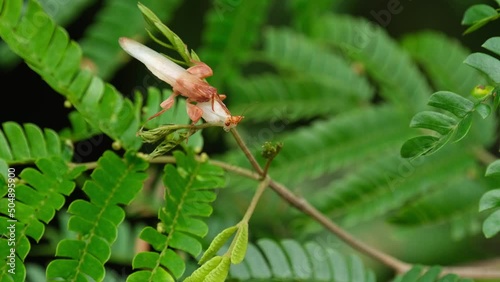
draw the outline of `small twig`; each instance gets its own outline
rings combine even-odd
[[[273,180],[268,176],[264,179],[269,179],[269,187],[275,191],[279,196],[291,205],[321,224],[329,231],[337,236],[349,245],[360,252],[369,256],[389,267],[399,273],[403,273],[409,270],[412,265],[402,261],[368,245],[358,240],[338,226],[304,199],[297,196],[291,192],[283,185]],[[463,266],[458,266],[454,267],[443,267],[442,274],[453,273],[465,277],[476,279],[500,279],[500,270],[485,267]],[[247,169],[215,160],[209,160],[209,163],[222,168],[227,171],[255,180],[262,180],[262,175]],[[150,160],[151,163],[176,163],[175,158],[170,156],[163,156]],[[74,165],[84,165],[89,169],[95,168],[96,162],[73,164]],[[256,160],[255,163],[260,168]],[[261,173],[265,172],[261,169]]]
[[[248,148],[236,129],[237,128],[233,128],[230,130],[238,145],[242,150],[252,166],[257,172],[260,176],[264,175],[263,171],[264,172],[253,155]]]
[[[269,184],[270,183],[270,179],[269,177],[265,177],[259,184],[253,197],[246,211],[242,220],[240,221],[243,222],[248,223],[250,219],[254,212],[256,206],[266,188]]]
[[[308,215],[321,224],[328,230],[336,235],[345,242],[355,249],[371,257],[396,270],[403,272],[411,268],[411,265],[403,262],[395,258],[356,239],[333,222],[327,217],[307,202],[305,199],[297,197],[284,186],[276,182],[271,179],[270,186],[276,193],[287,202],[299,210]],[[248,148],[235,128],[232,128],[231,131],[236,140],[237,143],[245,154],[253,167],[262,178],[264,172],[253,156]]]

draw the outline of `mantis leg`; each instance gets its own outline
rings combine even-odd
[[[193,126],[195,124],[199,121],[203,114],[203,110],[195,105],[191,103],[191,102],[188,98],[186,102],[188,116],[192,121]]]
[[[175,99],[178,94],[174,92],[172,95],[171,95],[165,100],[160,104],[162,110],[161,110],[152,116],[147,119],[150,120],[164,113],[164,112],[172,107],[175,101]]]

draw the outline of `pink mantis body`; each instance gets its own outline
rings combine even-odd
[[[230,112],[222,101],[226,97],[217,93],[217,89],[208,84],[203,79],[212,75],[213,73],[210,67],[202,62],[195,62],[195,65],[186,70],[159,53],[131,39],[122,37],[118,40],[121,46],[126,52],[146,65],[146,66],[153,74],[173,87],[173,91],[172,95],[160,104],[162,110],[148,119],[156,117],[172,107],[177,96],[181,95],[187,98],[187,112],[194,125],[202,118],[207,122],[217,123],[221,124],[226,131],[235,126],[240,122],[243,116],[232,116]]]

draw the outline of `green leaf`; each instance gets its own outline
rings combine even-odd
[[[262,279],[268,279],[272,277],[270,266],[261,252],[253,243],[248,245],[247,253],[245,259],[241,264],[231,268],[231,277],[241,277],[241,269],[248,269],[248,276],[255,278]],[[246,268],[242,266],[245,264]]]
[[[231,93],[237,93],[237,95],[231,96],[231,111],[234,113],[245,113],[251,117],[253,121],[272,121],[272,127],[277,130],[284,130],[287,125],[294,121],[343,112],[350,107],[354,107],[362,103],[362,98],[350,96],[352,92],[345,92],[345,88],[351,88],[353,92],[358,84],[353,87],[349,87],[349,84],[344,84],[328,83],[320,82],[315,79],[303,78],[285,78],[280,76],[267,74],[253,76],[248,78],[240,78],[232,79],[228,85]]]
[[[491,113],[491,108],[490,106],[486,104],[480,103],[475,108],[476,112],[482,117],[480,118],[486,119]]]
[[[492,176],[500,174],[500,160],[496,160],[490,164],[489,165],[486,171],[485,176]]]
[[[430,153],[436,150],[444,144],[439,144],[440,138],[432,136],[418,136],[405,141],[401,148],[400,153],[403,158],[413,158],[425,155]]]
[[[494,236],[499,232],[500,232],[500,210],[496,210],[496,211],[489,215],[485,220],[483,224],[483,232],[486,238],[490,238]]]
[[[410,208],[415,204],[414,212],[407,213],[406,222],[412,222],[416,224],[432,223],[431,220],[436,220],[450,218],[455,214],[461,214],[472,210],[477,212],[477,203],[482,193],[488,189],[480,185],[475,185],[467,180],[466,172],[478,169],[475,158],[467,154],[463,154],[463,148],[456,144],[452,144],[443,150],[427,157],[403,159],[394,152],[384,157],[380,157],[375,160],[368,161],[345,174],[342,178],[334,180],[320,191],[311,196],[311,204],[346,227],[357,226],[370,220],[374,220],[393,215]],[[456,203],[449,203],[445,195],[460,193]],[[422,205],[427,209],[420,214],[418,205]],[[454,188],[449,188],[450,181],[457,182]],[[443,208],[437,211],[431,207],[442,206]],[[450,192],[440,192],[441,190]],[[425,201],[426,197],[430,201]]]
[[[72,128],[65,128],[59,133],[62,138],[71,140],[73,142],[82,141],[90,138],[102,132],[99,129],[94,127],[88,123],[80,112],[76,111],[71,111],[68,116]]]
[[[457,123],[457,120],[444,114],[436,112],[428,111],[424,111],[416,114],[412,119],[410,123],[410,127],[415,128],[424,128],[436,131],[442,135],[446,135],[454,128]]]
[[[201,267],[197,269],[188,277],[183,281],[186,282],[203,282],[206,277],[218,266],[220,265],[223,259],[223,257],[219,256],[215,256],[202,265]]]
[[[404,36],[401,44],[423,68],[427,74],[435,89],[445,89],[452,92],[462,94],[468,93],[471,89],[479,84],[485,84],[485,81],[477,70],[471,68],[463,63],[464,58],[471,53],[454,38],[441,32],[433,31],[423,31],[421,32],[413,33]]]
[[[472,125],[473,117],[470,113],[469,115],[465,116],[464,119],[461,120],[456,129],[453,136],[453,142],[458,142],[464,138],[468,133]]]
[[[425,78],[405,51],[387,34],[386,30],[368,20],[347,15],[337,15],[328,13],[313,19],[315,25],[311,29],[312,37],[323,43],[327,43],[336,47],[355,62],[361,65],[370,77],[379,87],[379,94],[385,99],[396,105],[409,109],[410,114],[415,113],[422,109],[429,95],[432,91]]]
[[[203,281],[223,282],[226,281],[226,278],[229,272],[229,270],[231,263],[231,259],[225,256],[224,256],[219,264],[207,275]]]
[[[64,160],[59,157],[54,156],[49,158],[41,158],[36,161],[37,169],[29,167],[24,169],[18,176],[15,171],[16,177],[20,178],[23,182],[12,182],[13,178],[10,180],[0,178],[0,195],[6,195],[0,201],[0,227],[5,231],[11,223],[6,220],[14,218],[17,220],[16,224],[16,234],[14,243],[16,247],[16,272],[19,271],[18,275],[22,276],[25,271],[23,262],[31,248],[28,236],[38,243],[45,232],[45,227],[54,217],[57,210],[61,209],[65,202],[65,197],[71,194],[76,185],[74,180],[85,169],[82,167],[77,167],[70,169]],[[0,267],[0,276],[7,277],[9,266],[4,262]],[[15,211],[9,210],[8,207],[13,207],[9,204],[14,198],[8,188],[14,188],[15,196]],[[7,242],[1,241],[0,246],[8,247]],[[24,278],[19,280],[24,282]]]
[[[8,164],[25,163],[35,162],[37,159],[54,156],[59,156],[68,161],[71,157],[72,153],[70,148],[62,142],[58,134],[54,131],[50,129],[44,129],[43,131],[36,125],[29,123],[24,124],[23,127],[15,122],[5,122],[3,125],[3,132],[0,130],[0,158],[4,159]]]
[[[462,25],[470,25],[478,22],[484,19],[493,17],[497,15],[497,11],[492,7],[488,5],[484,4],[476,4],[478,5],[473,5],[467,9],[462,20]]]
[[[203,264],[214,256],[219,250],[227,241],[238,229],[238,226],[235,225],[225,229],[221,232],[214,238],[198,263]]]
[[[329,119],[315,121],[310,126],[298,128],[294,131],[278,136],[284,145],[278,157],[274,159],[270,172],[274,179],[290,185],[295,185],[305,179],[310,179],[353,165],[359,161],[378,156],[382,152],[386,153],[388,148],[400,145],[403,141],[411,136],[411,129],[407,127],[408,113],[390,105],[382,105],[378,107],[363,108],[345,112]],[[260,150],[263,142],[258,142],[261,127],[258,131],[249,133],[242,137],[247,141],[256,156]],[[245,167],[249,165],[245,157],[239,151],[234,151],[223,158],[230,163]],[[248,187],[246,180],[234,181],[231,185],[241,187]],[[278,132],[270,131],[277,137]],[[270,130],[278,128],[270,127]]]
[[[160,18],[150,9],[141,3],[139,1],[138,6],[148,26],[148,31],[151,36],[159,43],[176,51],[183,58],[183,63],[189,66],[193,64],[192,60],[197,58],[196,54],[194,59],[190,56],[195,51],[189,51],[186,46],[187,46],[182,40],[179,36],[178,36],[164,24]],[[155,37],[158,33],[163,35],[170,43],[165,43]],[[172,59],[177,62],[179,62],[178,60]]]
[[[431,95],[428,102],[428,105],[445,110],[451,113],[460,118],[463,118],[470,112],[474,109],[474,103],[471,101],[459,95],[452,92],[446,91],[438,91]]]
[[[500,207],[500,189],[496,189],[486,192],[481,198],[479,204],[479,211],[484,211],[492,208],[496,208]]]
[[[267,28],[264,34],[264,58],[276,66],[286,74],[282,76],[291,76],[295,79],[310,80],[327,86],[337,99],[342,100],[338,95],[344,95],[350,98],[352,102],[356,102],[367,101],[373,97],[374,91],[370,85],[366,77],[359,75],[348,60],[344,57],[323,47],[305,36],[290,29],[282,28]],[[312,91],[307,91],[310,95]]]
[[[500,83],[500,72],[498,71],[500,68],[500,61],[497,59],[487,54],[481,53],[473,53],[467,57],[464,63],[482,72],[488,76],[492,81],[496,83]]]
[[[65,239],[58,244],[56,255],[64,258],[54,260],[47,266],[47,277],[51,279],[62,278],[69,280],[73,279],[77,280],[88,275],[97,281],[103,279],[105,271],[104,264],[109,259],[112,245],[116,239],[118,227],[125,217],[125,212],[119,205],[129,204],[134,198],[142,187],[147,175],[143,171],[149,166],[144,160],[136,156],[134,152],[127,152],[122,159],[110,151],[106,151],[98,161],[97,167],[91,174],[92,180],[85,182],[83,190],[89,198],[89,202],[79,199],[71,203],[67,211],[72,214],[67,227],[79,234],[79,239]],[[76,265],[83,265],[77,268]]]
[[[292,276],[292,270],[288,262],[285,254],[282,248],[273,241],[269,239],[261,239],[257,243],[269,261],[270,267],[272,271],[274,277],[279,278],[284,278]]]
[[[23,0],[13,0],[13,5],[4,5],[0,19],[0,35],[13,51],[23,58],[28,65],[36,72],[56,91],[63,95],[84,117],[93,127],[97,128],[119,142],[125,149],[138,148],[141,144],[140,140],[135,134],[139,126],[137,115],[130,100],[126,99],[113,87],[109,84],[105,83],[99,78],[92,75],[88,71],[80,69],[80,63],[82,59],[81,49],[75,42],[70,40],[66,31],[55,24],[39,5],[38,1],[30,0],[24,8],[22,15],[17,12],[18,7],[22,6]],[[30,44],[23,44],[29,40]],[[30,32],[23,32],[30,29]]]
[[[294,271],[297,278],[302,279],[306,279],[310,278],[310,273],[312,273],[312,267],[310,261],[307,259],[308,255],[305,249],[301,244],[294,240],[290,239],[281,240],[281,244],[288,258],[289,258],[291,267]]]
[[[157,258],[155,262],[145,267],[134,258],[133,269],[141,268],[142,270],[133,274],[128,278],[135,282],[138,277],[144,280],[154,279],[157,272],[167,270],[174,275],[177,279],[183,274],[185,267],[180,256],[172,251],[181,250],[195,257],[201,252],[202,246],[198,238],[205,236],[208,231],[206,223],[199,218],[208,217],[212,211],[211,202],[215,201],[215,194],[213,190],[224,186],[223,170],[208,163],[207,159],[196,159],[192,150],[185,154],[179,151],[174,151],[177,167],[170,164],[165,166],[164,171],[163,183],[168,190],[165,194],[165,202],[164,207],[160,209],[158,217],[161,221],[158,230],[148,227],[144,228],[139,237],[152,245],[159,256],[148,256]],[[178,259],[167,258],[172,255]],[[171,261],[180,261],[172,265]]]
[[[488,50],[493,52],[498,55],[500,55],[500,37],[492,37],[490,38],[481,46]]]
[[[482,183],[474,181],[468,180],[466,176],[461,175],[465,168],[455,170],[452,168],[446,172],[446,168],[440,168],[434,167],[434,170],[443,169],[442,174],[447,174],[448,176],[445,181],[438,179],[436,174],[428,174],[427,179],[427,184],[412,188],[416,190],[422,189],[420,195],[411,198],[392,215],[391,214],[390,223],[406,226],[427,226],[444,222],[448,222],[452,224],[458,224],[458,219],[464,221],[468,218],[477,222],[481,220],[477,212],[477,203],[484,192],[488,191],[489,187]],[[403,181],[402,187],[410,185],[411,180]],[[454,201],[449,201],[450,195],[454,195]],[[475,169],[474,165],[470,164],[470,169]],[[395,189],[405,189],[398,185]],[[480,231],[470,229],[466,231]]]
[[[262,279],[270,280],[332,282],[354,281],[358,282],[375,282],[375,276],[373,272],[365,268],[360,258],[353,255],[349,256],[345,256],[330,247],[326,247],[314,242],[308,242],[304,244],[291,239],[283,240],[279,242],[264,238],[259,240],[257,244],[260,248],[256,248],[253,244],[249,244],[248,252],[245,259],[241,264],[231,268],[230,277],[244,281],[250,281]],[[269,269],[273,269],[271,273]]]
[[[251,52],[253,47],[257,43],[261,33],[261,27],[264,23],[267,17],[267,13],[271,6],[271,2],[266,0],[240,1],[234,1],[224,0],[215,2],[211,9],[206,15],[203,35],[202,40],[202,47],[199,53],[204,62],[212,68],[215,75],[209,79],[210,83],[216,87],[221,87],[223,83],[228,77],[232,77],[236,73],[240,73],[241,66],[247,60],[254,56]]]
[[[248,244],[248,224],[249,223],[246,222],[238,224],[238,230],[235,236],[233,246],[230,257],[231,259],[231,263],[234,264],[238,264],[242,262],[245,257],[246,252]]]
[[[500,88],[498,87],[496,87],[493,91],[494,99],[493,106],[495,110],[498,109],[498,108],[500,104]]]
[[[82,48],[84,56],[88,59],[87,63],[90,64],[95,73],[104,79],[109,79],[117,70],[123,61],[117,59],[122,51],[120,47],[117,43],[119,38],[124,36],[135,38],[145,35],[143,20],[140,12],[137,8],[137,1],[107,0],[99,11],[91,25],[86,29],[80,44]],[[158,12],[162,20],[168,20],[176,9],[180,1],[176,0],[161,1],[141,0],[144,4],[152,6],[154,10]],[[126,24],[123,23],[126,18]]]
[[[499,16],[498,12],[490,6],[483,4],[477,4],[479,5],[474,5],[468,8],[465,13],[462,21],[462,25],[472,25],[465,30],[463,34],[468,34],[480,28],[485,25],[489,22],[494,20],[498,18]]]

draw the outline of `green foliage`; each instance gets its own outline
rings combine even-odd
[[[488,210],[495,209],[486,219],[483,224],[483,232],[487,238],[492,237],[497,234],[500,230],[500,210],[497,208],[500,207],[500,189],[496,189],[487,192],[482,196],[479,205],[479,211],[484,211]],[[500,160],[496,160],[488,166],[486,172],[486,176],[496,177],[500,176]]]
[[[98,128],[119,142],[124,148],[131,149],[140,147],[140,140],[135,134],[138,128],[138,118],[131,101],[122,97],[114,87],[86,71],[80,69],[81,50],[75,42],[70,40],[65,30],[55,24],[53,20],[44,12],[36,1],[30,0],[23,14],[21,12],[23,5],[23,1],[1,1],[2,12],[1,17],[0,34],[16,53],[24,59],[32,69],[36,71],[52,88],[67,98],[92,126]],[[37,17],[37,21],[32,21],[33,17]]]
[[[58,134],[64,139],[68,139],[74,142],[80,141],[88,139],[93,136],[101,133],[100,130],[93,127],[88,123],[80,112],[76,111],[72,111],[68,116],[71,126],[71,128],[65,128]]]
[[[229,86],[232,93],[239,93],[231,100],[233,112],[248,112],[255,116],[254,120],[259,121],[271,119],[276,116],[276,109],[286,109],[287,117],[292,121],[341,112],[348,108],[368,103],[374,94],[365,77],[358,76],[344,58],[337,54],[319,46],[306,37],[287,29],[267,29],[264,35],[264,42],[263,59],[281,70],[281,75],[271,75],[267,74],[245,78],[234,79]]]
[[[176,0],[144,2],[109,0],[99,6],[92,24],[84,30],[79,46],[59,24],[70,24],[91,1],[74,1],[52,17],[46,1],[0,0],[0,35],[4,42],[55,90],[66,99],[65,105],[75,107],[68,117],[70,126],[57,133],[33,124],[3,123],[0,133],[0,167],[2,200],[0,222],[4,231],[9,225],[9,167],[24,167],[16,182],[16,276],[6,276],[9,266],[3,263],[0,272],[9,281],[38,281],[42,270],[28,265],[31,256],[55,257],[46,268],[47,278],[80,281],[108,281],[128,275],[127,281],[178,281],[224,281],[227,277],[236,281],[300,281],[375,281],[375,272],[366,268],[357,256],[346,256],[328,246],[298,239],[322,236],[312,218],[288,211],[271,196],[263,197],[251,222],[239,223],[217,234],[211,244],[203,240],[207,233],[236,223],[245,194],[255,183],[230,175],[221,201],[215,202],[217,188],[225,186],[225,175],[220,166],[247,176],[248,160],[218,131],[205,130],[203,139],[199,124],[190,128],[185,99],[180,97],[169,111],[149,121],[172,91],[166,84],[162,90],[143,83],[130,100],[117,90],[121,82],[112,80],[125,61],[116,39],[125,36],[146,42],[146,34],[161,46],[179,53],[179,63],[189,66],[194,59],[206,62],[215,72],[208,80],[229,98],[224,101],[233,113],[247,116],[237,128],[261,165],[273,158],[269,173],[275,183],[283,183],[343,227],[371,228],[368,243],[384,248],[377,240],[385,220],[395,232],[426,226],[433,232],[444,226],[459,238],[479,233],[478,224],[489,211],[482,230],[488,238],[500,231],[496,161],[482,176],[486,150],[495,144],[498,97],[498,58],[482,53],[471,54],[460,44],[439,32],[408,33],[399,41],[391,38],[385,30],[367,20],[330,12],[340,1],[329,0],[313,1],[294,0],[278,6],[276,1],[213,1],[204,15],[199,56],[164,23],[167,19],[189,17],[195,8]],[[108,150],[94,162],[84,164],[90,176],[75,164],[73,145],[99,134],[112,139],[114,152]],[[464,281],[453,275],[438,277],[441,269],[416,266],[394,281]],[[480,4],[470,9],[463,19],[471,31],[498,17],[498,10]],[[500,40],[493,36],[482,47],[500,56]],[[453,262],[438,250],[427,261]],[[2,257],[9,255],[7,235],[0,237]],[[204,142],[215,157],[226,161],[209,160],[202,152]],[[134,268],[132,273],[117,274],[113,269],[116,265]],[[133,250],[139,237],[146,245],[134,256]],[[409,126],[420,129],[424,135],[403,143],[415,134]],[[176,24],[176,29],[195,35],[192,29]],[[146,163],[169,163],[162,169]],[[263,143],[269,154],[258,155]],[[456,241],[457,249],[465,247],[464,241]],[[472,251],[462,259],[476,259]],[[400,243],[391,252],[408,247]],[[196,266],[196,259],[204,248],[205,252]],[[56,215],[58,224],[47,225]],[[417,255],[412,261],[427,263]],[[275,241],[286,235],[295,239]],[[248,246],[248,239],[259,242]]]
[[[431,90],[424,77],[410,58],[382,28],[364,19],[353,18],[345,15],[326,14],[322,17],[318,17],[313,20],[314,26],[311,32],[311,36],[320,42],[328,44],[340,49],[346,55],[354,61],[359,62],[366,71],[379,87],[379,94],[388,101],[411,112],[419,111]]]
[[[95,280],[99,281],[103,279],[105,274],[104,263],[109,259],[112,245],[116,238],[118,225],[122,222],[125,216],[123,209],[117,205],[127,205],[132,201],[141,188],[146,175],[143,171],[148,167],[146,162],[130,153],[125,155],[123,160],[111,152],[105,152],[98,162],[97,167],[91,175],[93,181],[87,181],[82,189],[91,201],[77,200],[73,201],[69,207],[68,212],[73,214],[68,223],[69,229],[79,234],[79,239],[65,239],[59,242],[55,255],[65,258],[52,261],[47,268],[47,275],[49,279],[81,280],[88,276]]]
[[[35,162],[38,169],[28,168],[24,169],[19,175],[21,181],[17,181],[12,177],[18,174],[13,170],[8,170],[14,175],[2,180],[0,185],[1,207],[0,225],[3,230],[10,230],[11,236],[1,237],[0,251],[4,260],[0,269],[0,276],[8,279],[3,281],[24,281],[26,270],[23,263],[31,248],[31,244],[28,237],[39,243],[45,231],[45,227],[54,217],[57,210],[61,209],[65,202],[65,197],[71,194],[75,187],[74,179],[83,171],[82,167],[70,168],[61,157],[54,156],[45,158],[40,158]],[[12,254],[12,247],[15,251],[15,265],[17,269],[15,276],[10,276],[8,272],[10,267],[6,262],[11,262],[7,256]]]
[[[500,18],[500,14],[497,9],[485,4],[477,4],[468,8],[465,12],[462,21],[462,25],[471,26],[465,30],[463,34],[467,34],[473,32],[490,22]]]
[[[417,265],[412,267],[409,271],[403,274],[398,276],[393,282],[453,282],[471,282],[474,280],[461,278],[459,276],[454,274],[440,275],[441,271],[441,267],[435,266],[426,269],[421,266]]]
[[[319,120],[308,127],[300,128],[281,137],[284,146],[279,155],[274,161],[271,171],[273,177],[287,184],[294,185],[305,179],[312,179],[338,170],[345,166],[355,166],[359,162],[387,152],[389,148],[401,143],[410,132],[403,121],[406,114],[391,106],[372,107],[365,109],[353,110],[343,113],[335,118],[331,118],[327,120]],[[241,154],[226,155],[228,161],[244,166],[246,162]],[[250,144],[261,145],[249,135]],[[376,128],[377,130],[366,131],[367,128]],[[254,151],[257,152],[261,148],[256,146]]]
[[[360,258],[354,255],[346,256],[335,250],[327,246],[323,246],[313,241],[303,244],[291,239],[285,239],[278,242],[270,239],[259,239],[255,245],[249,244],[246,257],[242,264],[232,266],[230,270],[230,277],[242,281],[268,281],[272,278],[282,281],[327,281],[332,282],[339,281],[357,281],[364,282],[375,281],[375,276],[373,272],[365,268]]]
[[[119,60],[122,53],[121,49],[117,43],[119,37],[126,36],[140,36],[144,37],[145,33],[143,19],[135,1],[106,0],[104,5],[96,16],[96,20],[85,31],[84,38],[80,41],[80,45],[83,51],[83,55],[89,60],[90,68],[103,79],[109,79],[120,66],[121,60]],[[179,3],[179,0],[159,1],[144,0],[144,4],[149,6],[157,11],[162,20],[168,20]],[[123,24],[123,19],[127,19],[127,24]]]
[[[437,112],[431,111],[425,111],[417,113],[412,119],[409,127],[427,129],[437,132],[439,136],[434,136],[428,135],[411,138],[402,145],[401,152],[401,156],[405,158],[413,158],[434,153],[451,140],[457,142],[463,139],[468,133],[472,125],[472,114],[477,111],[485,118],[490,114],[488,109],[486,114],[482,114],[483,107],[490,108],[480,101],[474,102],[459,95],[452,92],[444,91],[440,91],[433,94],[429,99],[428,105],[444,110],[452,114],[452,116]]]
[[[30,123],[25,124],[22,126],[14,122],[6,122],[2,124],[3,131],[0,131],[0,161],[5,162],[10,165],[33,162],[41,158],[53,156],[58,156],[66,160],[70,158],[72,154],[71,149],[67,144],[63,144],[62,140],[57,133],[50,129],[44,129],[44,131],[34,124]]]
[[[451,148],[427,159],[404,160],[394,154],[372,162],[368,162],[342,179],[335,182],[312,197],[312,201],[318,208],[338,218],[344,226],[353,226],[376,218],[387,213],[393,223],[414,226],[436,224],[442,222],[452,222],[454,218],[476,209],[477,205],[472,199],[479,200],[480,194],[490,188],[485,184],[474,184],[472,189],[465,172],[477,169],[472,155],[457,154],[458,148]],[[456,201],[449,203],[447,197],[452,192],[456,197]],[[420,180],[425,176],[426,180],[424,183]]]
[[[473,53],[466,58],[465,63],[477,69],[487,75],[492,82],[496,84],[500,84],[500,75],[498,69],[500,66],[500,61],[494,57],[487,54],[481,53]],[[500,37],[494,37],[487,40],[482,46],[486,49],[500,56]]]
[[[179,61],[169,57],[171,60],[182,64],[191,65],[193,59],[199,59],[194,51],[189,51],[185,43],[171,30],[167,26],[163,24],[162,20],[152,11],[147,7],[139,3],[139,7],[148,26],[147,30],[149,35],[158,43],[166,47],[174,50],[178,52],[181,57],[182,57],[183,61]],[[166,43],[155,36],[159,33],[164,36],[170,43]]]
[[[96,0],[79,0],[67,1],[63,2],[56,0],[39,0],[40,3],[44,11],[54,19],[54,21],[60,25],[65,26],[69,24],[74,21],[81,11],[85,9],[96,2]],[[21,62],[20,58],[13,52],[5,42],[0,42],[0,66],[11,68],[17,65]]]
[[[470,53],[459,42],[451,39],[440,33],[428,31],[405,35],[401,43],[403,48],[412,56],[425,71],[434,88],[437,89],[451,91],[457,93],[469,93],[474,86],[485,82],[479,73],[462,63],[464,59]]]
[[[217,75],[208,81],[213,85],[219,88],[223,86],[223,81],[235,75],[243,63],[251,58],[252,54],[251,49],[258,40],[259,30],[264,21],[272,1],[263,0],[245,1],[220,0],[215,2],[214,8],[207,13],[203,36],[203,46],[200,51],[200,55],[205,63],[209,65]]]
[[[132,264],[135,269],[142,269],[130,275],[127,281],[174,281],[174,277],[178,278],[185,272],[185,264],[182,259],[174,250],[183,251],[195,257],[200,253],[202,247],[198,238],[204,237],[208,231],[207,225],[199,218],[211,216],[212,210],[210,203],[214,201],[216,196],[213,190],[223,186],[222,169],[209,164],[206,160],[196,160],[192,153],[186,155],[176,150],[175,155],[177,166],[165,165],[163,182],[166,188],[164,207],[160,210],[158,216],[161,221],[156,229],[149,227],[144,228],[139,237],[151,244],[157,252],[142,252],[136,255]]]

